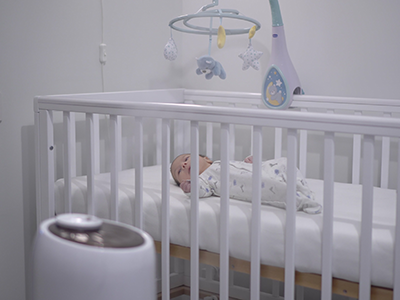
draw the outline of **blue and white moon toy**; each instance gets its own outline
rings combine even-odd
[[[291,105],[293,98],[293,94],[300,94],[302,91],[297,73],[295,70],[288,53],[286,43],[285,34],[278,0],[269,0],[271,8],[272,18],[272,44],[271,55],[268,67],[262,88],[262,100],[267,107],[273,109],[286,109]]]

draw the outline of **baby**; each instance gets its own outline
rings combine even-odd
[[[261,199],[262,203],[286,209],[286,170],[287,162],[286,157],[262,162]],[[249,156],[243,161],[229,161],[229,172],[230,198],[239,200],[252,201],[252,167],[253,157]],[[199,156],[199,197],[220,196],[221,162],[217,161],[213,162],[206,156]],[[301,210],[310,214],[316,214],[321,212],[322,206],[315,201],[313,192],[309,188],[305,179],[297,169],[296,198],[296,202],[297,210]],[[190,173],[191,159],[190,154],[182,154],[175,158],[171,165],[171,173],[178,186],[187,194],[191,192]]]

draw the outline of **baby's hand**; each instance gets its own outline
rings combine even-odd
[[[182,192],[189,193],[190,193],[191,189],[191,184],[190,180],[186,180],[188,181],[184,181],[180,184],[180,188],[184,191]]]
[[[245,164],[246,163],[253,163],[253,156],[251,155],[247,157],[244,159]]]

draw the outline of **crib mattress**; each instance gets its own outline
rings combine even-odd
[[[357,282],[359,278],[359,243],[361,227],[361,185],[335,183],[333,242],[333,277]],[[392,288],[393,284],[393,257],[395,225],[396,190],[374,188],[374,201],[372,243],[372,285]],[[296,271],[321,274],[321,252],[322,220],[323,214],[311,215],[297,211],[296,228]],[[284,268],[284,246],[285,210],[269,206],[262,205],[261,216],[261,263]],[[143,229],[156,240],[161,240],[161,166],[144,167],[143,172],[144,192],[143,190]],[[230,247],[230,255],[236,258],[250,260],[251,203],[231,199],[229,217]],[[187,247],[190,243],[190,200],[171,179],[170,194],[170,242]],[[201,249],[219,253],[219,222],[220,200],[217,196],[199,200],[199,244]],[[134,169],[120,172],[119,199],[118,213],[120,222],[133,224],[134,208]],[[95,187],[96,216],[109,218],[110,174],[98,174],[95,179]],[[72,179],[72,212],[82,213],[86,212],[86,176]],[[323,180],[308,179],[309,186],[315,193],[317,201],[322,204],[323,200]],[[56,209],[58,213],[63,212],[63,180],[58,180],[55,185]]]

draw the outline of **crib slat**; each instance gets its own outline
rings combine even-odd
[[[136,227],[142,229],[143,227],[142,211],[143,207],[143,119],[140,117],[136,117],[135,120],[135,160],[134,158],[135,164],[135,191],[134,214],[134,223]]]
[[[191,285],[190,300],[199,300],[199,223],[199,197],[198,192],[191,192],[191,212],[190,235],[190,281]],[[199,189],[199,125],[197,121],[191,121],[190,129],[191,127],[191,191],[198,191]]]
[[[363,167],[362,190],[362,208],[361,229],[360,252],[360,274],[359,297],[360,300],[365,300],[370,299],[371,283],[371,266],[372,240],[373,196],[373,176],[374,170],[373,166],[374,152],[374,136],[369,135],[365,135],[363,143]]]
[[[275,144],[274,153],[274,159],[282,157],[282,128],[275,128],[275,139],[274,146]]]
[[[156,164],[161,164],[161,155],[162,157],[161,150],[162,146],[161,142],[162,138],[161,139],[162,129],[162,123],[161,119],[157,119],[156,122],[156,137],[157,135],[156,142]]]
[[[110,155],[111,153],[110,164],[111,170],[110,174],[111,178],[111,195],[110,212],[111,220],[118,221],[118,208],[119,188],[118,190],[119,182],[119,176],[121,156],[121,125],[120,116],[114,115],[110,115],[110,136],[111,148]]]
[[[235,158],[235,126],[234,124],[230,124],[230,157],[233,161]],[[232,103],[228,106],[235,107],[237,106],[233,103]]]
[[[37,206],[37,224],[40,225],[41,221],[54,216],[55,207],[54,202],[54,135],[53,112],[48,110],[41,110],[38,114],[38,129],[39,148],[38,163],[39,181],[41,193]],[[47,150],[41,150],[43,146]]]
[[[306,177],[307,157],[307,147],[308,131],[306,130],[300,130],[299,133],[300,137],[299,156],[299,168],[302,174]],[[302,108],[301,110],[302,112],[306,112],[309,110],[306,108]]]
[[[333,226],[334,180],[334,137],[334,132],[325,132],[324,149],[324,194],[323,198],[324,200],[323,205],[324,209],[323,218],[322,247],[322,280],[321,299],[328,300],[332,298],[332,277],[333,245]]]
[[[213,148],[213,123],[209,122],[206,125],[206,156],[210,158],[214,157],[213,156],[212,150]],[[211,106],[214,105],[210,102],[206,104],[209,106]]]
[[[381,182],[380,184],[381,188],[388,188],[389,175],[389,171],[390,151],[390,138],[388,137],[382,137],[382,145],[381,166]],[[384,113],[384,117],[390,118],[392,114],[390,113]]]
[[[230,154],[230,158],[233,159],[235,158],[235,126],[232,124],[230,124]]]
[[[253,133],[253,167],[252,206],[251,233],[251,272],[250,276],[251,280],[250,285],[250,300],[260,300],[260,247],[261,205],[261,171],[262,149],[262,127],[256,126],[252,129]]]
[[[75,140],[72,140],[71,131],[72,133],[71,122],[71,113],[64,110],[63,115],[63,129],[64,145],[63,166],[64,188],[64,203],[65,207],[64,208],[66,213],[71,213],[71,188],[72,168],[72,164],[76,165],[72,161],[72,144],[74,144]]]
[[[210,158],[214,157],[213,156],[213,150],[212,152],[213,146],[213,124],[209,122],[208,122],[206,126],[206,156]]]
[[[253,148],[253,142],[254,144],[253,139],[253,130],[251,130],[251,141],[250,146],[251,144],[250,148],[250,152],[251,154],[254,153]],[[259,105],[257,105],[253,104],[252,106],[251,104],[251,108],[257,109],[258,107],[259,109]]]
[[[300,137],[299,156],[299,168],[301,172],[304,176],[306,176],[307,168],[307,130],[300,130]]]
[[[191,148],[190,142],[187,141],[190,141],[190,122],[186,121],[182,121],[184,122],[183,132],[184,136],[184,141],[186,141],[187,142],[183,144],[184,146],[184,151],[177,154],[185,153],[189,153]]]
[[[88,214],[94,215],[96,210],[95,207],[94,194],[95,184],[94,186],[95,164],[95,147],[96,149],[95,142],[95,122],[94,117],[92,113],[86,113],[86,134],[87,150],[85,158],[87,163],[87,208]]]
[[[99,174],[100,172],[100,128],[99,115],[97,114],[93,114],[93,142],[94,148],[93,157],[93,161],[94,165],[93,166],[94,170],[94,174]]]
[[[70,137],[71,145],[70,143],[71,152],[70,157],[71,161],[71,165],[70,169],[71,173],[71,177],[76,177],[76,132],[75,113],[71,112],[70,115],[69,120],[70,118]]]
[[[180,120],[174,120],[174,150],[173,157],[176,157],[181,154],[184,153],[184,121]]]
[[[220,280],[220,299],[227,300],[229,299],[229,169],[230,141],[230,135],[229,124],[221,124],[221,142],[220,140],[221,148],[221,194],[220,201],[221,199],[220,210]]]
[[[297,146],[297,129],[288,129],[287,144],[287,194],[286,217],[285,240],[285,299],[294,299],[295,287],[295,239],[296,217],[296,184]]]
[[[43,181],[41,178],[41,158],[42,152],[41,145],[43,145],[42,134],[40,128],[41,119],[40,118],[40,112],[36,112],[34,115],[35,131],[35,170],[36,202],[36,216],[38,229],[42,220],[41,218],[42,214],[41,211],[42,207],[42,203],[46,205],[45,197],[42,197]]]
[[[163,119],[162,122],[162,212],[161,229],[162,233],[161,240],[162,238],[161,263],[162,291],[162,300],[170,300],[170,196],[170,184],[169,179],[170,173],[169,169],[170,161],[170,119]]]
[[[393,283],[394,281],[393,294],[393,299],[400,299],[400,162],[400,139],[398,143],[397,176],[397,185],[396,212],[396,216],[395,239],[395,243],[394,248],[395,246],[394,259],[394,276]]]
[[[355,184],[359,184],[360,182],[360,177],[361,147],[361,135],[357,134],[353,134],[353,154],[352,159],[353,157],[352,170],[352,183]],[[361,115],[362,113],[363,112],[357,111],[353,113],[356,115]]]
[[[381,178],[380,187],[385,189],[388,188],[389,174],[389,167],[390,147],[390,138],[388,137],[382,137],[382,147],[381,168]]]

